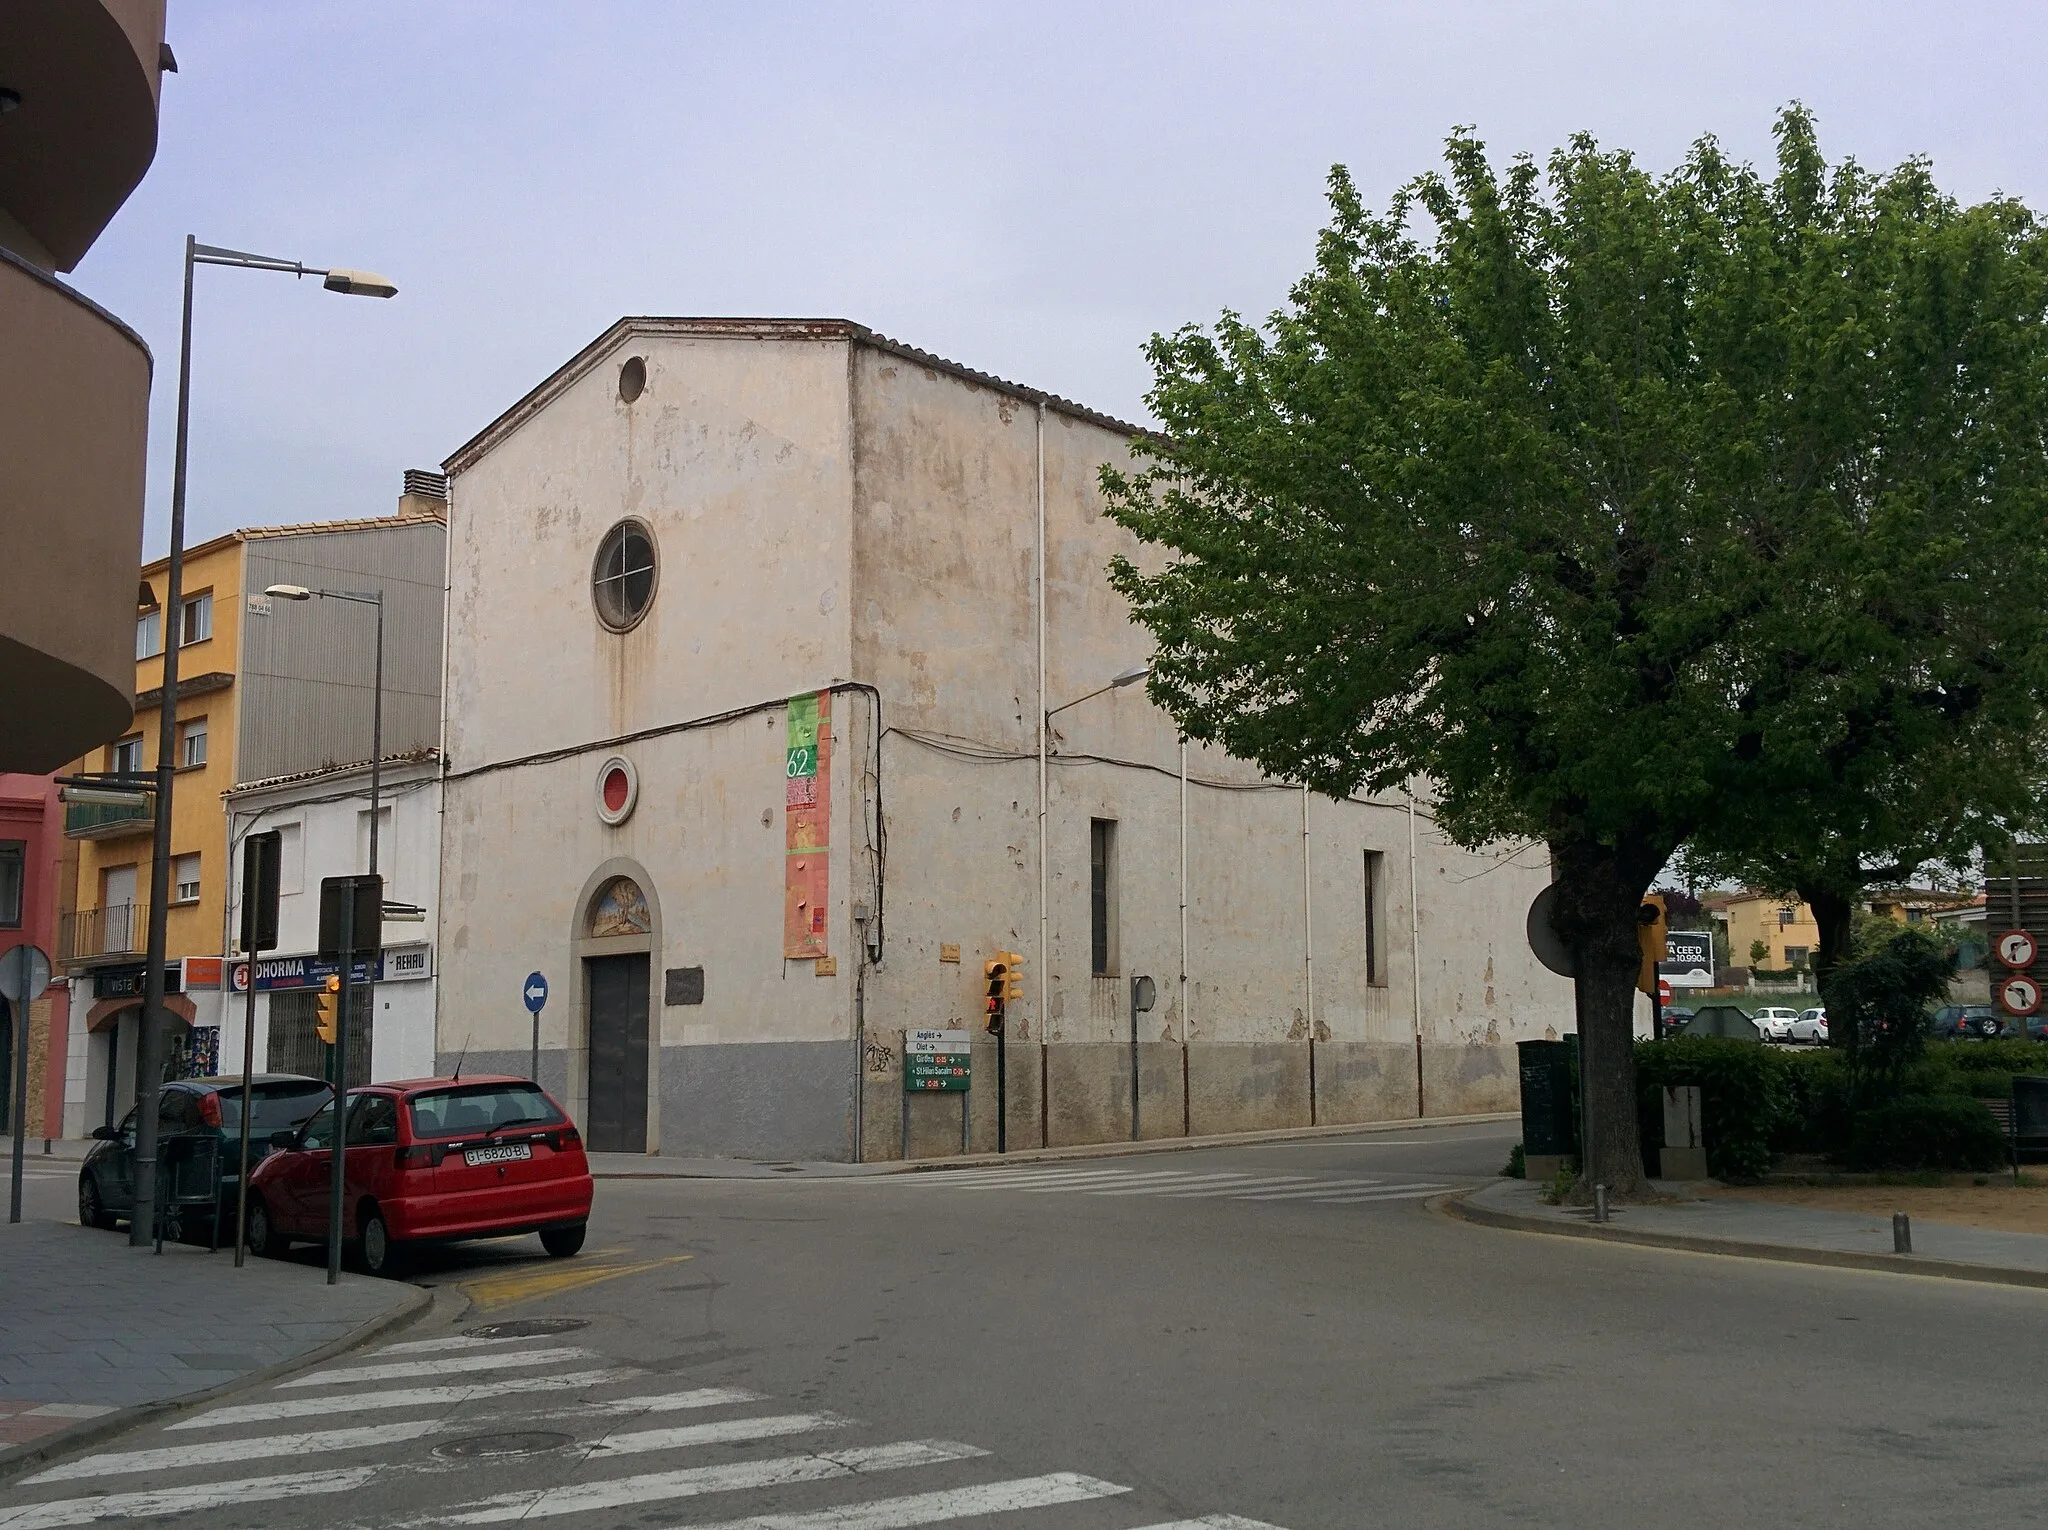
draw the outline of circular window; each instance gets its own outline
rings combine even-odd
[[[600,820],[608,825],[618,825],[630,817],[637,802],[637,773],[631,761],[622,755],[614,755],[600,766],[597,776],[597,812]]]
[[[593,595],[598,618],[610,629],[621,632],[631,629],[642,619],[650,605],[656,588],[656,566],[652,534],[642,522],[628,519],[613,527],[602,540],[593,567]]]
[[[627,360],[620,368],[618,388],[619,397],[624,402],[630,404],[636,400],[644,390],[646,379],[646,366],[643,358],[636,356]]]

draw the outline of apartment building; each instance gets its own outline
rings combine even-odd
[[[382,594],[384,621],[383,734],[386,756],[414,755],[437,744],[446,493],[440,475],[412,473],[394,516],[237,530],[186,550],[180,609],[163,609],[167,564],[160,560],[141,569],[143,599],[135,622],[135,718],[130,730],[73,765],[77,772],[141,773],[156,770],[164,645],[175,641],[181,654],[175,721],[166,987],[174,1027],[166,1052],[171,1076],[212,1072],[219,1065],[225,962],[235,947],[230,895],[233,842],[224,800],[235,786],[367,761],[370,751],[376,630],[373,606],[334,600],[284,601],[263,593],[276,584]],[[132,1100],[148,927],[153,817],[148,806],[69,804],[63,832],[79,844],[76,902],[58,921],[59,962],[74,978],[70,1068],[79,1115],[66,1121],[67,1136],[119,1118]]]

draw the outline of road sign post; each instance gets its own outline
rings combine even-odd
[[[257,985],[254,975],[258,954],[277,947],[280,887],[282,831],[249,834],[244,841],[244,860],[241,894],[241,942],[247,961],[248,980],[246,997],[238,1161],[236,1241],[233,1258],[236,1269],[244,1266],[246,1250],[246,1217],[253,1109],[253,1044]]]
[[[345,1219],[345,1175],[348,1092],[347,1062],[354,1015],[354,968],[357,957],[365,956],[373,979],[381,945],[382,878],[375,873],[322,878],[319,917],[319,955],[339,960],[341,976],[337,998],[336,1036],[333,1048],[334,1118],[331,1131],[328,1284],[338,1284]]]
[[[969,1137],[968,1095],[972,1082],[971,1034],[965,1029],[910,1029],[905,1032],[903,1132],[903,1155],[909,1157],[909,1100],[912,1095],[932,1093],[960,1093],[962,1152],[968,1151]]]
[[[10,1224],[21,1221],[29,1049],[29,1005],[47,989],[53,973],[48,955],[35,946],[22,943],[0,955],[0,995],[9,1005],[13,1022],[14,1058],[11,1121],[13,1155],[10,1178]]]
[[[2036,944],[2032,934],[2023,929],[2012,929],[1999,935],[1995,944],[1996,953],[2001,963],[2009,969],[2022,970],[2033,965],[2037,954]]]
[[[531,1036],[530,1077],[538,1084],[538,1062],[540,1015],[549,995],[549,986],[542,972],[534,971],[528,975],[522,987],[523,1001],[531,1016]]]

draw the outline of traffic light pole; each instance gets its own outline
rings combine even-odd
[[[336,1038],[334,1046],[335,1116],[332,1133],[327,1284],[337,1284],[340,1275],[344,1218],[344,1197],[347,1112],[346,1060],[352,1005],[352,973],[355,951],[354,898],[344,899],[340,917],[341,985],[336,997]]]
[[[247,1185],[250,1170],[251,1124],[253,1113],[253,1070],[252,1061],[257,987],[256,954],[252,949],[246,953],[247,992],[246,996],[241,1093],[241,1115],[238,1156],[236,1240],[233,1263],[238,1269],[244,1265],[246,1246]]]

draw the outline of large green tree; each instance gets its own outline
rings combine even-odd
[[[1520,836],[1548,843],[1558,888],[1556,927],[1575,955],[1595,1170],[1620,1195],[1641,1188],[1631,1037],[1639,899],[1677,848],[1696,837],[1743,845],[1804,822],[1829,780],[1813,763],[1846,728],[1858,730],[1860,768],[1880,772],[1887,731],[1938,714],[1969,675],[2013,674],[2009,695],[2038,699],[2044,675],[2040,592],[2047,572],[2048,251],[2028,212],[2008,200],[1960,208],[1915,160],[1881,176],[1821,159],[1810,118],[1794,107],[1779,119],[1774,173],[1731,162],[1709,138],[1661,177],[1581,136],[1548,158],[1495,169],[1469,133],[1450,138],[1445,163],[1372,212],[1340,167],[1314,266],[1262,327],[1235,316],[1152,339],[1152,406],[1164,429],[1139,472],[1104,476],[1113,515],[1165,556],[1111,571],[1158,645],[1150,691],[1190,735],[1332,794],[1428,778],[1442,827],[1463,844]]]

